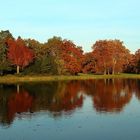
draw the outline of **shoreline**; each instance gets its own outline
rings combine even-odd
[[[122,79],[140,79],[140,74],[123,74],[107,75],[102,75],[86,74],[80,74],[76,76],[69,75],[71,76],[65,75],[55,76],[51,75],[53,76],[39,75],[31,75],[33,76],[29,75],[24,76],[12,75],[0,76],[0,83],[3,84],[21,83],[36,82],[40,82],[57,81],[61,81],[78,80],[87,80],[96,79],[94,80],[99,79],[117,79],[115,78]]]

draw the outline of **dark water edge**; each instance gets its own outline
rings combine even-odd
[[[42,140],[46,139],[53,140],[66,140],[70,139],[77,140],[77,139],[84,140],[86,139],[91,140],[95,139],[99,140],[103,139],[112,140],[125,140],[123,139],[131,140],[135,140],[140,139],[140,132],[139,134],[140,126],[140,80],[124,79],[101,79],[99,80],[66,81],[56,82],[37,83],[14,84],[10,85],[6,84],[1,84],[0,87],[0,139],[5,140],[36,140],[40,139]]]

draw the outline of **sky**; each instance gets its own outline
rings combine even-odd
[[[0,0],[0,30],[9,30],[13,35],[15,37],[21,36],[23,38],[33,38],[41,42],[46,42],[50,38],[54,36],[60,36],[64,39],[68,39],[73,41],[77,46],[82,46],[84,51],[87,52],[91,51],[91,47],[97,40],[110,39],[119,39],[124,42],[124,45],[133,53],[140,48],[140,0]]]

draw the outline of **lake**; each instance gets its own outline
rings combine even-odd
[[[1,84],[0,87],[0,140],[94,140],[139,140],[140,138],[140,80],[122,79],[105,79],[101,80],[94,80],[72,81],[49,82],[43,83],[27,83],[14,85],[8,84]]]

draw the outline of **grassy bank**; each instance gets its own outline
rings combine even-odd
[[[43,75],[39,76],[41,75],[27,76],[17,76],[13,75],[1,76],[0,79],[0,83],[14,83],[29,82],[39,82],[52,81],[67,80],[81,80],[96,79],[106,79],[104,78],[108,79],[115,78],[120,78],[135,79],[140,79],[140,74],[124,74],[108,75],[98,75],[84,74],[80,74],[77,76],[45,76]]]

